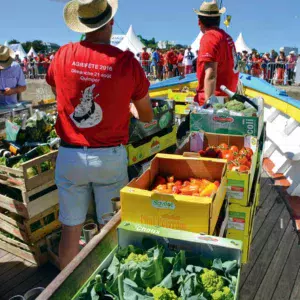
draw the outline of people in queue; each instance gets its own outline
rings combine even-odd
[[[275,61],[276,63],[277,81],[278,86],[279,85],[283,85],[284,83],[285,66],[287,61],[284,50],[283,46],[280,50],[279,54],[276,59]]]
[[[65,23],[71,30],[85,35],[85,39],[80,42],[68,44],[60,48],[50,66],[46,79],[57,98],[58,114],[56,130],[61,140],[61,145],[56,163],[56,173],[55,178],[59,195],[59,219],[63,225],[59,251],[60,263],[62,270],[79,252],[79,240],[93,194],[100,226],[104,226],[103,214],[111,211],[111,198],[119,197],[120,189],[128,183],[127,167],[128,163],[126,150],[124,146],[128,143],[130,113],[143,122],[150,122],[153,118],[153,112],[148,91],[150,83],[145,76],[145,72],[131,51],[123,51],[109,44],[114,24],[114,18],[118,9],[118,0],[98,0],[80,1],[76,0],[67,3],[64,10]],[[143,55],[144,61],[149,60]]]
[[[15,53],[9,48],[3,45],[0,45],[0,106],[7,106],[17,104],[19,99],[21,95],[26,89],[26,83],[24,74],[22,69],[18,62],[15,61]]]
[[[289,56],[287,58],[287,71],[288,81],[288,85],[291,85],[294,81],[295,73],[295,69],[298,57],[297,59],[297,57],[295,51],[291,51],[289,54]]]

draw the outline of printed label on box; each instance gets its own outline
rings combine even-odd
[[[176,207],[174,203],[166,201],[158,200],[152,200],[152,206],[159,209],[164,209],[175,210]]]
[[[229,216],[228,227],[230,229],[234,229],[242,231],[246,230],[245,229],[245,225],[246,215],[245,213],[237,212],[229,212]]]
[[[230,198],[239,199],[237,200],[242,200],[244,196],[244,181],[232,180],[229,179],[228,181],[227,192],[227,196]]]

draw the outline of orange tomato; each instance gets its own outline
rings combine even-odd
[[[191,196],[193,195],[194,191],[193,191],[188,187],[184,187],[181,189],[181,193],[182,195]]]
[[[171,177],[167,177],[167,182],[169,183],[173,183],[175,180],[174,176],[169,176]]]

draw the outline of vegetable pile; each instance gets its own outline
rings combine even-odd
[[[172,176],[165,178],[161,176],[157,176],[154,182],[153,186],[152,191],[156,191],[162,194],[173,194],[189,196],[210,197],[215,193],[216,193],[220,185],[219,181],[212,182],[206,179],[201,179],[191,178],[185,181],[180,180],[176,180],[174,176]]]
[[[224,106],[224,104],[217,103],[213,105],[213,107],[215,110],[224,112],[227,111],[231,112],[240,113],[241,116],[253,117],[257,117],[257,111],[255,108],[251,107],[246,108],[246,106],[242,103],[236,100],[234,100],[227,102]]]
[[[84,300],[95,299],[138,300],[150,299],[159,300],[171,300],[176,299],[187,300],[233,300],[237,282],[238,265],[236,261],[232,261],[222,262],[220,258],[212,261],[206,259],[200,256],[189,256],[184,251],[174,252],[170,256],[166,256],[162,246],[155,246],[146,251],[140,249],[133,246],[128,247],[117,251],[109,267],[96,276],[96,278],[89,283],[82,292],[79,299]]]
[[[226,159],[228,162],[228,169],[231,170],[243,173],[249,172],[251,165],[253,153],[252,148],[244,147],[240,149],[236,146],[232,145],[233,146],[229,146],[225,143],[223,143],[218,146],[210,146],[203,150],[199,151],[200,157],[215,158]]]

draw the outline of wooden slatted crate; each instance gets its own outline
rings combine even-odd
[[[6,232],[27,243],[33,243],[43,239],[46,235],[51,233],[62,226],[58,219],[58,204],[49,209],[30,219],[26,219],[4,209],[0,207],[0,229]]]
[[[4,249],[6,251],[24,259],[30,262],[38,265],[42,265],[48,262],[48,255],[46,241],[47,240],[43,239],[34,244],[28,245],[22,242],[23,241],[16,240],[6,236],[3,232],[0,231],[0,249]]]
[[[56,160],[58,151],[53,151],[49,153],[31,160],[22,164],[20,169],[16,169],[10,168],[4,166],[0,166],[0,183],[19,189],[24,193],[28,192],[40,187],[45,184],[50,183],[54,184],[54,180]],[[42,172],[42,168],[41,165],[46,162],[49,162],[51,167],[48,171]],[[36,167],[37,171],[37,175],[31,177],[29,172],[32,167]]]

